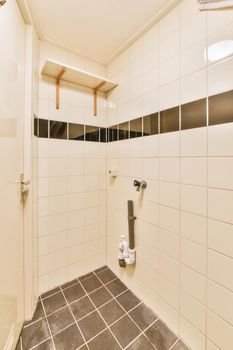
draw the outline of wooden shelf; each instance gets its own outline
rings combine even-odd
[[[59,103],[60,95],[59,91],[60,85],[60,80],[62,80],[84,86],[93,89],[94,95],[94,115],[97,115],[97,92],[99,91],[107,93],[118,85],[118,84],[103,77],[93,74],[81,69],[76,68],[72,66],[67,65],[60,62],[49,59],[46,59],[41,73],[48,76],[52,77],[56,79],[56,106],[59,110]]]

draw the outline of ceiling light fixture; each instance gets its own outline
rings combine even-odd
[[[233,54],[233,40],[223,40],[225,41],[220,41],[209,46],[205,52],[204,55],[205,61],[207,61],[207,60],[212,63],[216,62],[225,58]]]

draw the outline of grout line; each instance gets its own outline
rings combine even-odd
[[[61,288],[60,288],[64,298],[65,298],[65,300],[70,311],[73,317],[78,329],[79,330],[82,337],[84,341],[84,342],[83,346],[84,344],[87,345],[86,341],[82,331],[79,326],[77,321],[71,309],[67,299],[66,298],[66,297]],[[89,348],[88,349],[90,348],[87,346]]]
[[[124,349],[122,347],[118,340],[113,333],[107,323],[104,319],[100,312],[99,311],[96,307],[86,291],[83,286],[82,287],[90,301],[93,305],[99,316],[100,316],[107,328],[115,339],[122,350]],[[101,283],[102,284],[103,284],[101,280],[100,280],[98,276],[94,271],[94,273],[97,277]]]
[[[156,346],[152,344],[149,339],[144,333],[160,319],[158,318],[154,321],[147,327],[146,328],[145,330],[141,331],[141,333],[130,342],[125,348],[126,349],[128,349],[139,337],[144,336],[145,336],[145,337],[150,343],[152,347],[156,350],[158,349],[155,347]]]
[[[40,296],[41,300],[44,300],[52,296],[54,296],[54,295],[59,293],[60,291],[59,289],[59,291],[52,293],[52,294],[45,297],[42,297],[43,294]],[[57,287],[56,286],[56,288],[57,288]]]
[[[41,300],[41,304],[45,315],[45,319],[48,327],[52,342],[54,349],[56,349],[55,344],[53,339],[52,334],[48,320],[46,316],[45,308],[43,302],[42,298]]]
[[[75,325],[76,323],[77,322],[73,322],[71,323],[59,331],[53,334],[53,338],[54,337],[62,332],[71,326]]]
[[[35,349],[40,345],[45,343],[46,341],[51,340],[53,343],[52,338],[53,337],[50,337],[37,344],[28,350],[32,350]],[[55,350],[55,347],[54,348]]]
[[[172,350],[179,341],[181,339],[178,338],[175,342],[168,350]]]
[[[123,310],[125,311],[126,315],[123,316],[126,316],[127,315],[139,330],[140,332],[140,333],[144,334],[148,341],[149,341],[148,337],[143,332],[136,323],[130,315],[130,314],[128,313],[132,311],[132,309],[128,311],[126,311],[123,307],[113,295],[110,291],[109,291],[111,295],[112,295],[114,299]],[[141,304],[143,302],[141,302],[139,303],[135,306],[135,308]],[[100,279],[101,283],[103,282]],[[157,318],[156,322],[158,320]],[[154,348],[153,344],[152,345]],[[156,347],[155,349],[157,350]]]
[[[85,291],[85,295],[69,304],[65,296],[63,291],[60,286],[60,291],[65,299],[67,305],[58,310],[55,311],[49,315],[46,314],[43,301],[39,296],[39,302],[40,300],[45,314],[45,317],[34,322],[33,324],[45,318],[48,326],[49,332],[51,337],[44,340],[30,349],[31,350],[35,349],[39,345],[45,343],[50,338],[53,344],[55,350],[56,349],[53,337],[62,332],[66,329],[75,324],[76,324],[84,340],[84,344],[83,344],[75,350],[81,349],[85,345],[89,348],[88,343],[108,329],[112,335],[120,346],[122,350],[124,349],[128,349],[139,337],[143,335],[148,340],[155,350],[157,349],[150,341],[145,332],[160,319],[155,313],[156,318],[157,317],[155,321],[150,324],[146,329],[142,330],[140,328],[130,315],[131,312],[144,302],[141,301],[127,312],[124,308],[118,301],[117,298],[125,293],[131,290],[127,289],[125,290],[116,296],[115,296],[106,288],[112,297],[112,299],[103,304],[98,308],[96,307],[94,303],[91,299],[89,295],[115,280],[119,279],[116,278],[104,284],[99,277],[97,273],[93,272],[93,275],[88,278],[96,276],[102,285],[102,286],[98,288],[90,293],[88,294],[80,282],[81,288]],[[119,321],[127,315],[139,330],[141,332],[124,348],[123,348],[114,334],[110,328]],[[84,336],[78,324],[78,322],[94,312],[97,312],[103,321],[106,326],[103,330],[87,341],[86,341]],[[74,322],[70,324],[58,332],[54,334],[52,334],[48,320],[48,317],[57,312],[65,308],[68,307],[73,317]],[[101,314],[99,309],[113,301],[113,299],[117,303],[124,312],[125,313],[109,325],[107,323]],[[74,303],[80,300],[86,297],[89,299],[95,309],[90,312],[78,320],[77,321],[70,307]],[[175,342],[168,350],[171,350],[180,339],[178,336]],[[27,326],[26,327],[30,326],[31,324]],[[66,289],[70,287],[64,288]],[[22,344],[22,337],[21,342]]]

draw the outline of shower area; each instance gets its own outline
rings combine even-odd
[[[0,203],[0,255],[0,274],[3,282],[0,287],[0,348],[6,350],[231,350],[233,342],[233,115],[233,9],[224,1],[219,1],[223,8],[218,9],[218,3],[189,0],[175,1],[161,1],[161,7],[147,26],[107,61],[79,54],[71,46],[58,45],[51,35],[62,35],[62,22],[46,37],[53,6],[36,0],[7,0],[5,4],[0,2],[1,97],[0,102],[0,156],[1,160],[0,185],[2,196]],[[61,0],[56,9],[57,18],[66,12]],[[72,4],[66,11],[72,23]]]

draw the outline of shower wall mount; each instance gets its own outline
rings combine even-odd
[[[136,218],[134,215],[133,201],[129,199],[127,204],[128,206],[128,241],[125,236],[126,235],[121,235],[120,239],[119,248],[119,252],[118,256],[119,266],[122,267],[126,267],[126,265],[131,265],[135,264],[136,258],[135,240],[134,227],[134,220],[135,222]]]
[[[142,181],[136,180],[134,180],[134,187],[136,187],[136,191],[140,192],[138,191],[143,190],[147,188],[147,182],[143,180]]]

